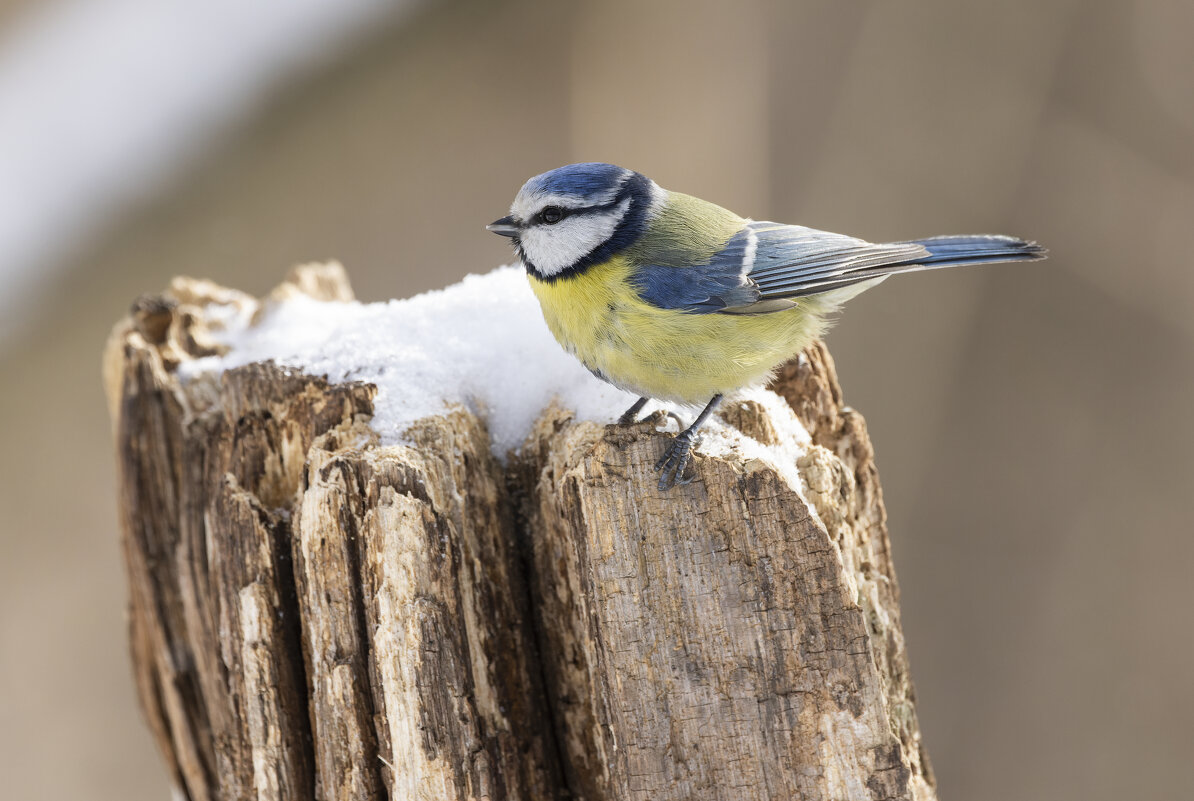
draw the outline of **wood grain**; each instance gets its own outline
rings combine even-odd
[[[789,405],[727,404],[720,420],[758,443],[801,454],[793,467],[738,449],[697,458],[693,484],[660,494],[651,468],[667,441],[654,419],[627,428],[577,421],[564,409],[550,407],[506,466],[493,459],[484,421],[458,406],[412,427],[403,446],[382,446],[368,425],[375,389],[365,384],[338,384],[266,363],[182,382],[179,365],[221,351],[204,308],[209,301],[238,304],[249,314],[299,293],[332,300],[352,297],[342,270],[336,264],[301,267],[263,302],[205,282],[178,278],[163,295],[142,297],[112,333],[104,362],[119,457],[123,538],[130,589],[130,644],[142,705],[182,797],[193,799],[772,799],[934,799],[936,791],[918,730],[877,470],[861,416],[844,407],[828,353],[819,343],[782,370],[773,387]],[[796,449],[806,429],[813,444]]]

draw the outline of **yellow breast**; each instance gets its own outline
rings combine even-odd
[[[706,403],[714,394],[724,394],[765,381],[773,369],[796,354],[822,332],[824,310],[814,301],[802,302],[789,310],[762,315],[697,314],[657,308],[641,300],[627,280],[631,266],[620,256],[576,274],[549,282],[528,276],[532,288],[540,302],[547,325],[559,343],[590,369],[615,385],[642,396],[694,405]]]

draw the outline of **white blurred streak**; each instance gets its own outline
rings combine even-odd
[[[185,165],[220,131],[250,110],[274,87],[328,59],[370,28],[415,5],[414,0],[188,0],[59,0],[35,6],[5,33],[0,50],[0,342],[13,332],[31,306],[31,299],[61,261],[89,235],[113,219],[131,201],[150,192]]]

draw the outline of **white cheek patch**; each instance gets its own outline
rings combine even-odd
[[[579,214],[567,217],[556,225],[536,225],[524,230],[520,237],[521,245],[528,259],[540,273],[546,276],[554,275],[571,266],[589,254],[611,237],[628,210],[631,201],[628,197],[610,211],[598,214]]]

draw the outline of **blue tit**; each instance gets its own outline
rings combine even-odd
[[[699,198],[664,189],[640,173],[606,163],[580,163],[561,167],[529,179],[517,194],[507,215],[486,227],[494,233],[511,238],[550,329],[558,342],[599,378],[641,397],[618,421],[629,425],[651,398],[704,407],[693,423],[673,439],[657,464],[660,490],[689,481],[686,472],[698,431],[726,394],[767,381],[775,369],[823,333],[831,316],[846,301],[893,274],[973,264],[1038,260],[1046,251],[1033,242],[997,235],[946,236],[882,244],[801,226],[749,220]]]

